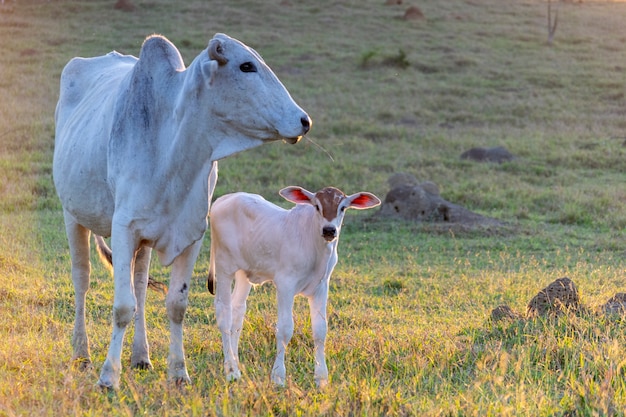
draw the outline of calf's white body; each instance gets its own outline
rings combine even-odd
[[[328,187],[314,194],[300,187],[287,187],[280,191],[281,196],[298,205],[290,210],[283,209],[254,194],[236,193],[223,196],[214,202],[211,209],[211,264],[208,281],[209,290],[215,293],[216,319],[222,335],[225,373],[228,379],[237,379],[241,376],[238,359],[238,345],[246,309],[246,300],[252,285],[272,281],[276,287],[278,311],[276,335],[277,341],[277,355],[272,371],[272,381],[283,386],[286,378],[284,358],[286,347],[294,333],[293,310],[294,296],[298,294],[308,297],[309,302],[315,353],[315,379],[318,386],[324,386],[328,380],[328,371],[325,358],[324,347],[327,331],[326,311],[329,279],[338,260],[337,247],[340,230],[346,208],[366,209],[380,205],[380,200],[373,194],[362,192],[347,196],[336,188]]]

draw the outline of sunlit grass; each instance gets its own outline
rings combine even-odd
[[[0,34],[5,40],[0,65],[0,415],[162,415],[356,415],[622,415],[626,405],[624,320],[597,314],[603,303],[626,286],[625,96],[626,40],[622,2],[561,2],[554,44],[547,46],[546,2],[426,1],[419,4],[427,19],[413,23],[400,20],[405,6],[385,6],[383,1],[315,2],[150,2],[136,1],[133,14],[113,10],[111,1],[92,1],[6,2],[0,6]],[[351,213],[346,217],[336,270],[331,282],[327,352],[331,386],[319,392],[314,386],[312,342],[306,300],[298,298],[295,309],[296,332],[287,352],[288,383],[284,390],[272,386],[269,377],[275,349],[275,290],[270,286],[254,288],[241,342],[242,381],[227,383],[222,371],[221,343],[213,312],[213,299],[204,288],[208,263],[208,239],[197,263],[186,320],[185,345],[192,385],[179,390],[166,381],[168,329],[163,296],[149,293],[147,318],[154,371],[131,370],[129,343],[123,353],[122,387],[118,393],[104,393],[94,386],[109,344],[114,280],[95,258],[87,314],[94,368],[80,373],[70,365],[74,299],[62,216],[51,178],[55,106],[61,69],[71,57],[98,55],[114,50],[137,55],[144,36],[160,32],[174,41],[188,64],[218,30],[239,38],[259,51],[314,121],[310,143],[268,145],[222,161],[216,196],[238,190],[256,192],[282,205],[276,191],[292,183],[314,189],[333,184],[348,192],[368,190],[384,199],[389,175],[401,171],[438,184],[445,199],[508,223],[500,230],[469,230],[371,219],[371,213]],[[529,300],[552,280],[565,276],[575,281],[587,312],[550,319],[491,322],[490,310],[505,303],[522,315]],[[506,146],[518,159],[501,165],[481,165],[458,159],[471,146]],[[168,272],[154,258],[150,274],[167,282]]]

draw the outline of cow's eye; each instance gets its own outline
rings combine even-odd
[[[240,69],[241,71],[246,73],[251,72],[255,72],[257,71],[256,67],[253,63],[249,62],[246,62],[240,65]]]

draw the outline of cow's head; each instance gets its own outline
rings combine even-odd
[[[290,186],[279,191],[280,195],[287,200],[299,204],[308,204],[315,207],[320,226],[320,234],[327,242],[331,242],[338,238],[346,209],[351,208],[360,209],[369,209],[377,206],[382,202],[374,195],[367,192],[360,192],[347,196],[339,189],[332,187],[326,187],[316,193],[312,193],[302,187]]]
[[[215,108],[216,116],[222,121],[225,129],[231,129],[246,137],[263,141],[284,140],[289,143],[296,143],[310,130],[312,122],[307,113],[295,103],[287,90],[257,52],[239,41],[224,34],[217,33],[210,41],[205,55],[198,58],[206,60],[202,64],[202,72],[210,87],[209,94],[217,98],[219,106]]]

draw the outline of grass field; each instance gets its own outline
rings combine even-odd
[[[560,416],[624,415],[626,408],[626,320],[594,313],[610,297],[626,287],[626,1],[558,2],[559,19],[553,45],[547,43],[547,5],[544,1],[461,0],[417,2],[426,18],[414,22],[400,19],[409,3],[388,7],[383,0],[315,1],[136,1],[133,13],[113,9],[114,1],[7,1],[0,6],[0,197],[0,416],[232,415],[327,416],[425,415]],[[293,146],[275,143],[222,160],[216,196],[239,190],[259,193],[280,204],[279,188],[297,184],[313,190],[332,184],[350,193],[365,189],[384,199],[389,176],[400,171],[439,184],[444,199],[508,223],[501,231],[451,230],[430,224],[374,220],[369,213],[348,213],[339,246],[340,260],[331,281],[327,354],[331,385],[320,392],[314,386],[312,341],[305,298],[296,300],[296,331],[287,353],[288,384],[283,390],[272,386],[269,378],[274,354],[274,287],[261,286],[252,291],[241,343],[242,380],[228,384],[223,375],[220,335],[215,324],[212,296],[205,290],[209,236],[197,264],[186,318],[185,346],[192,385],[179,390],[166,382],[168,327],[163,296],[150,292],[147,315],[154,371],[130,370],[130,343],[124,351],[121,390],[104,394],[95,385],[110,340],[113,278],[94,256],[87,320],[95,369],[83,373],[72,368],[70,341],[74,315],[69,255],[60,206],[51,180],[55,106],[61,69],[71,57],[101,55],[113,50],[136,55],[146,34],[161,33],[177,44],[187,65],[204,48],[215,32],[225,32],[257,49],[315,123],[308,140]],[[539,290],[563,275],[573,279],[589,312],[549,319],[490,322],[489,314],[496,305],[507,304],[520,313]],[[459,159],[459,154],[473,146],[506,146],[518,159],[504,164],[478,164]],[[167,282],[168,272],[154,260],[151,275]]]

